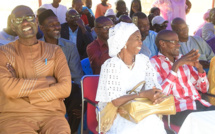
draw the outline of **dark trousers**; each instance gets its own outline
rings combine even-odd
[[[198,101],[194,101],[196,102],[197,110],[186,110],[181,112],[177,112],[176,115],[171,115],[170,118],[171,123],[172,123],[178,126],[181,126],[186,118],[190,113],[195,112],[206,111],[215,110],[215,106],[213,106],[207,107],[201,104],[202,103]]]
[[[69,97],[65,99],[64,103],[65,103],[67,115],[68,115],[68,122],[70,126],[71,130],[71,133],[73,133],[77,131],[81,120],[81,115],[82,111],[81,113],[82,108],[81,103],[82,105],[82,99],[81,90],[78,85],[73,83],[72,86],[72,91]]]

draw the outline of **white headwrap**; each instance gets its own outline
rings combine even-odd
[[[109,56],[112,57],[117,56],[117,55],[125,45],[127,42],[129,38],[132,34],[138,30],[139,30],[136,25],[132,23],[121,22],[119,23],[113,27],[109,29],[109,37],[108,41],[109,51]]]

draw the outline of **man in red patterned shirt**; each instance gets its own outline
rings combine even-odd
[[[171,116],[171,122],[177,125],[181,125],[189,113],[199,111],[215,110],[215,106],[211,106],[211,104],[201,98],[201,97],[197,90],[199,90],[204,93],[207,92],[209,85],[206,74],[198,60],[200,54],[198,54],[198,50],[191,50],[190,52],[183,56],[178,52],[180,47],[178,35],[174,32],[169,30],[163,30],[158,33],[156,40],[156,44],[159,50],[159,54],[151,58],[151,62],[154,67],[158,73],[158,82],[161,84],[163,92],[168,95],[169,94],[173,94],[175,99],[176,111],[177,111],[176,115]]]

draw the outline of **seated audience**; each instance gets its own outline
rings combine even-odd
[[[158,82],[156,76],[156,72],[150,62],[148,57],[142,54],[138,54],[141,48],[142,43],[140,31],[138,29],[133,23],[128,23],[120,22],[114,27],[109,29],[109,37],[108,42],[110,59],[106,60],[102,66],[99,81],[96,97],[96,101],[99,101],[98,105],[101,110],[105,107],[108,102],[112,102],[115,107],[118,107],[136,98],[147,98],[156,104],[161,102],[163,94],[161,90],[160,91],[161,87]],[[134,123],[122,117],[117,113],[116,117],[110,129],[106,134],[141,134],[145,133],[156,134],[166,134],[162,120],[160,120],[158,116],[154,114],[150,115],[143,119],[138,123]],[[143,86],[139,86],[136,90],[139,94],[128,94],[127,91],[129,91],[141,81],[146,81],[145,90],[141,90]]]
[[[38,25],[33,12],[31,8],[23,5],[19,5],[12,10],[11,15],[11,28],[16,32],[19,37],[19,39],[6,45],[0,47],[0,89],[0,133],[5,134],[19,134],[24,133],[33,134],[37,133],[46,134],[69,134],[71,133],[69,125],[65,117],[66,109],[63,100],[70,95],[71,89],[71,77],[65,56],[62,50],[59,46],[51,44],[36,39]]]
[[[215,8],[212,8],[209,13],[209,22],[204,25],[202,29],[202,38],[206,41],[207,41],[213,38],[214,36],[215,38],[215,27],[214,29],[215,21]]]
[[[107,12],[106,11],[112,7],[111,4],[108,3],[107,4],[108,0],[101,0],[101,3],[96,6],[95,14],[95,18],[97,18],[101,16],[105,16],[103,15]]]
[[[67,23],[62,24],[61,27],[61,37],[65,39],[69,40],[74,44],[75,44],[78,50],[80,57],[81,60],[87,57],[88,57],[86,52],[86,48],[88,44],[89,44],[93,41],[93,37],[92,37],[90,28],[84,25],[83,21],[80,18],[80,16],[77,11],[73,9],[69,9],[66,14],[66,19]]]
[[[77,119],[77,115],[74,115],[74,112],[77,108],[81,113],[81,89],[76,87],[80,86],[80,81],[83,75],[83,74],[80,62],[80,58],[76,46],[73,44],[68,40],[61,38],[60,39],[60,34],[61,26],[56,15],[54,14],[52,10],[46,10],[39,15],[39,21],[40,27],[44,34],[44,36],[41,40],[51,44],[54,44],[59,45],[62,49],[66,57],[67,61],[71,74],[73,83],[72,86],[72,91],[69,97],[65,99],[65,103],[68,117],[68,121],[70,125],[71,131],[72,133],[77,131],[80,122],[80,118]],[[75,86],[76,83],[79,86]]]
[[[133,17],[136,16],[137,16],[138,20],[138,23],[137,24],[139,29],[141,33],[143,44],[141,48],[140,53],[142,53],[146,55],[150,58],[155,55],[157,55],[158,51],[157,47],[155,43],[155,39],[157,35],[157,33],[153,31],[149,30],[149,21],[147,17],[144,13],[140,12],[138,12],[134,14]]]
[[[169,30],[171,30],[171,24],[170,24],[173,19],[177,17],[179,17],[185,20],[186,20],[186,14],[188,14],[191,8],[191,6],[192,6],[190,1],[188,0],[155,0],[155,1],[152,6],[154,7],[158,7],[160,10],[162,17],[169,22],[167,28]]]
[[[114,9],[108,9],[105,14],[104,16],[107,17],[112,20],[115,25],[117,23],[117,19],[115,14],[113,10]]]
[[[157,32],[157,33],[162,30],[165,30],[168,24],[168,21],[163,19],[163,17],[159,16],[155,16],[152,20],[152,25],[154,29],[153,31]]]
[[[140,0],[132,0],[130,10],[130,18],[132,18],[134,13],[141,12],[142,11],[141,2]]]
[[[72,8],[76,10],[79,14],[81,19],[82,19],[85,25],[90,25],[88,26],[92,28],[93,26],[94,28],[94,22],[95,18],[94,17],[89,11],[90,10],[85,9],[87,10],[82,11],[82,8],[83,4],[82,0],[73,0],[72,4]]]
[[[101,66],[108,58],[110,58],[108,54],[108,44],[107,42],[108,38],[108,34],[109,28],[113,27],[113,23],[109,18],[102,16],[100,17],[98,17],[95,21],[95,27],[94,29],[97,35],[97,39],[93,41],[93,42],[89,44],[87,48],[87,52],[90,62],[93,72],[93,74],[100,74]]]
[[[118,0],[116,3],[116,11],[117,9],[116,17],[118,18],[122,15],[128,15],[128,14],[125,1],[123,0]]]
[[[200,37],[196,36],[189,36],[188,33],[189,28],[188,27],[186,23],[183,19],[179,18],[174,18],[171,25],[173,31],[174,31],[178,34],[179,40],[179,44],[181,45],[180,49],[180,53],[184,55],[186,54],[193,49],[200,50],[198,51],[200,55],[199,60],[200,64],[202,65],[204,69],[208,69],[210,64],[210,61],[214,55],[213,51],[212,50],[208,44]]]
[[[60,1],[62,0],[52,0],[54,1],[50,4],[43,4],[41,7],[48,9],[50,9],[55,13],[58,18],[58,19],[60,22],[60,24],[62,24],[66,22],[66,18],[65,20],[66,17],[67,7],[58,3],[62,2]]]
[[[1,41],[2,39],[1,44],[6,44],[12,41],[16,41],[14,40],[18,39],[18,37],[16,33],[11,29],[11,21],[10,16],[9,14],[7,21],[7,27],[5,28],[1,31],[0,32],[0,39]]]
[[[200,64],[198,59],[200,55],[197,49],[193,49],[184,56],[181,55],[179,50],[180,48],[179,39],[178,34],[173,31],[167,30],[161,30],[158,34],[156,38],[156,44],[159,50],[159,54],[151,58],[151,62],[157,72],[157,78],[162,87],[163,93],[167,94],[165,95],[172,94],[175,99],[176,111],[177,111],[176,115],[171,115],[171,123],[181,126],[187,115],[193,112],[200,111],[215,110],[215,106],[211,106],[211,104],[201,98],[200,93],[196,90],[199,90],[204,93],[208,91],[209,85],[207,77],[202,65]]]

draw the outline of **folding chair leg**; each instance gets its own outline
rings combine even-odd
[[[83,126],[84,114],[84,100],[82,100],[82,109],[81,122],[81,134],[83,134]]]
[[[168,121],[168,125],[169,129],[173,134],[177,134],[177,132],[176,132],[171,128],[170,119],[170,115],[167,116]]]

